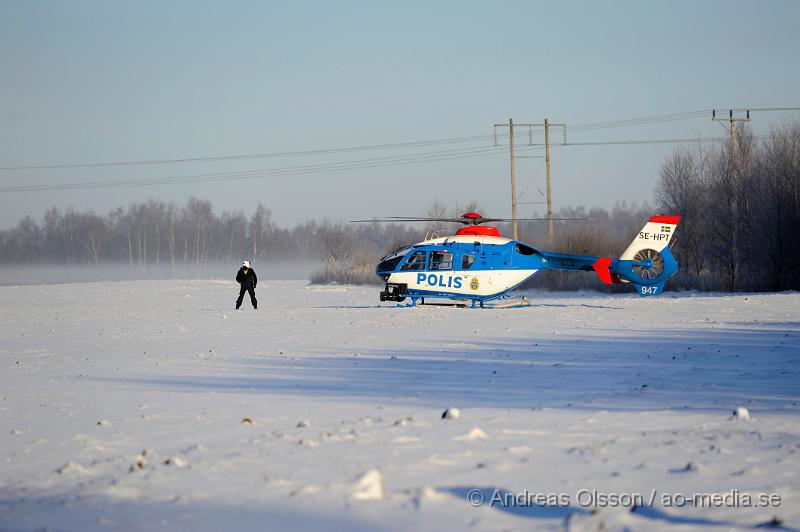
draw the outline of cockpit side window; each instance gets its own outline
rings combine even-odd
[[[426,252],[422,250],[418,250],[413,253],[409,256],[407,261],[401,268],[401,270],[423,270],[425,266],[426,256]]]
[[[465,270],[470,268],[474,262],[475,260],[475,256],[470,254],[463,254],[462,259],[461,268]]]
[[[453,255],[451,252],[443,251],[432,251],[430,254],[429,270],[451,270],[453,265]]]

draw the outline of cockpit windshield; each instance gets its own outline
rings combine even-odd
[[[395,251],[381,259],[381,262],[391,260],[398,257],[402,257],[406,255],[412,248],[412,246],[405,246]]]
[[[377,272],[389,272],[394,271],[398,264],[399,264],[412,248],[412,246],[405,246],[384,257],[379,263],[376,269]]]

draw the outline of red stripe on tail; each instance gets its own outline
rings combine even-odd
[[[682,216],[679,215],[675,216],[656,215],[650,218],[649,222],[666,224],[677,225],[679,222]]]

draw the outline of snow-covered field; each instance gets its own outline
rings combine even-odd
[[[305,282],[263,282],[258,288],[261,310],[233,311],[237,285],[220,281],[143,281],[13,287],[0,287],[0,530],[183,529],[187,530],[302,529],[444,530],[619,529],[746,529],[762,525],[784,530],[800,527],[800,294],[660,297],[532,293],[533,307],[512,309],[397,308],[378,302],[375,287],[307,287]],[[706,509],[681,502],[695,494],[720,494]],[[441,419],[446,408],[460,409],[459,418]],[[747,408],[750,418],[731,416],[736,407]],[[760,507],[744,507],[749,496]]]

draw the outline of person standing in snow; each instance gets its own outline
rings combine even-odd
[[[248,291],[253,309],[257,309],[257,301],[255,295],[255,290],[257,283],[257,279],[256,272],[251,268],[248,260],[244,260],[241,268],[237,271],[236,280],[240,285],[240,293],[236,303],[236,309],[238,310],[243,302],[244,294]]]

